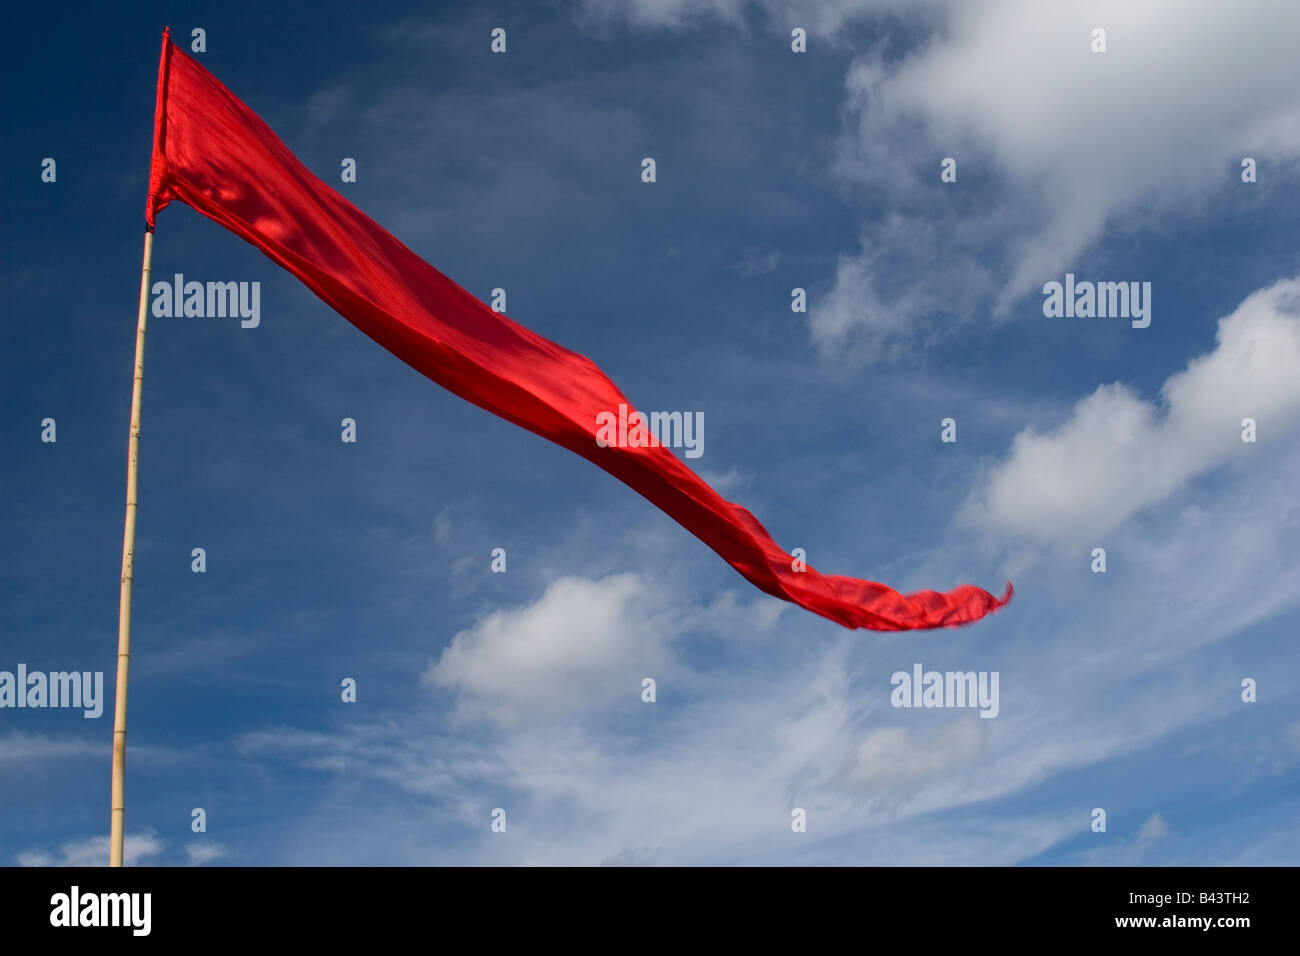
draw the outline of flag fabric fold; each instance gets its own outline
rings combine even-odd
[[[378,344],[455,395],[580,455],[628,485],[705,543],[756,587],[844,625],[889,631],[961,625],[983,617],[1011,599],[1010,584],[1002,599],[969,584],[945,593],[930,590],[904,595],[880,583],[795,569],[796,562],[745,508],[725,500],[667,447],[621,447],[597,443],[598,415],[633,405],[594,363],[499,314],[429,265],[306,168],[259,117],[164,33],[157,89],[154,141],[146,219],[151,230],[157,213],[172,201],[182,202],[250,242]]]

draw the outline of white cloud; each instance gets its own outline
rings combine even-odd
[[[190,864],[198,867],[229,855],[227,850],[221,843],[209,842],[190,843],[186,845],[185,851]]]
[[[1240,158],[1252,155],[1276,180],[1300,153],[1300,63],[1292,40],[1300,31],[1300,5],[1281,0],[1242,4],[1226,19],[1215,0],[1168,4],[1103,0],[1085,5],[996,0],[984,3],[947,3],[947,23],[901,60],[886,61],[877,49],[858,58],[847,79],[850,132],[845,139],[840,172],[878,189],[888,211],[932,223],[934,237],[881,262],[879,250],[894,231],[888,216],[874,216],[864,227],[862,252],[840,263],[834,288],[809,314],[825,311],[821,340],[856,330],[872,345],[890,320],[944,331],[954,324],[926,310],[927,301],[871,296],[871,291],[899,271],[937,296],[967,296],[982,264],[998,274],[990,292],[1002,314],[1019,297],[1078,267],[1078,258],[1109,228],[1145,225],[1149,216],[1194,211],[1212,192],[1237,187]],[[959,199],[936,200],[940,157],[957,158]],[[1107,29],[1108,52],[1091,52],[1091,30]],[[979,189],[973,193],[963,185],[978,175]],[[896,314],[892,320],[881,316],[881,305]]]
[[[1167,837],[1170,833],[1170,829],[1158,812],[1149,818],[1141,827],[1137,836],[1137,842],[1141,844],[1149,844]]]
[[[741,259],[727,267],[736,272],[743,278],[750,278],[772,272],[777,266],[782,255],[776,250],[766,250],[758,246],[747,246],[742,250]]]
[[[848,23],[869,16],[887,13],[915,15],[918,8],[932,6],[927,0],[582,0],[583,17],[588,23],[605,24],[620,22],[643,28],[680,28],[718,22],[735,25],[743,23],[745,14],[760,11],[765,14],[770,25],[786,34],[795,27],[803,27],[813,36],[832,37]]]
[[[600,861],[601,866],[631,867],[640,866],[651,866],[655,864],[659,850],[648,847],[640,848],[627,848]]]
[[[1241,712],[1237,695],[1223,690],[1222,665],[1199,656],[1208,645],[1268,617],[1299,597],[1300,556],[1294,547],[1300,497],[1292,479],[1300,451],[1238,475],[1206,511],[1165,515],[1142,532],[1117,532],[1114,545],[1148,573],[1111,576],[1106,602],[1098,602],[1087,571],[1050,582],[1050,600],[1035,602],[1031,581],[998,626],[935,645],[925,658],[938,669],[1002,667],[1001,712],[996,720],[891,709],[889,673],[913,659],[907,645],[827,630],[805,616],[788,617],[773,633],[751,632],[724,667],[706,659],[662,685],[659,704],[634,706],[629,720],[610,721],[606,712],[574,712],[564,724],[526,720],[443,732],[433,715],[403,713],[379,724],[343,726],[336,734],[285,732],[248,736],[245,751],[339,775],[341,781],[380,780],[427,801],[453,814],[454,850],[433,842],[412,850],[409,819],[389,821],[356,807],[358,833],[383,828],[383,836],[346,847],[320,847],[312,820],[285,838],[298,862],[356,862],[429,861],[500,864],[695,863],[1012,864],[1029,860],[1088,828],[1086,812],[1027,813],[1018,796],[1067,772],[1143,751],[1164,767],[1161,743],[1181,728],[1217,726]],[[508,807],[512,839],[493,840],[486,827],[494,806]],[[792,842],[788,812],[797,805],[809,813],[807,841]]]
[[[432,527],[435,541],[440,544],[446,543],[450,539],[452,528],[452,522],[449,508],[443,508],[435,517]]]
[[[697,470],[697,474],[715,490],[724,496],[735,493],[750,484],[750,477],[733,468],[723,472],[715,472],[702,469]]]
[[[923,660],[936,669],[1001,669],[999,718],[892,709],[889,674],[915,660],[910,645],[827,629],[811,616],[790,613],[768,631],[753,625],[757,607],[786,605],[771,599],[747,608],[725,600],[684,609],[678,674],[660,684],[660,702],[619,711],[575,708],[563,722],[541,718],[447,728],[440,708],[405,710],[331,733],[278,731],[244,737],[243,753],[335,775],[351,795],[360,780],[396,787],[379,805],[410,807],[406,818],[351,806],[345,826],[371,838],[322,847],[317,817],[309,815],[282,837],[285,861],[316,863],[661,864],[1016,864],[1088,831],[1087,814],[1047,799],[1047,809],[1026,809],[1026,794],[1050,794],[1081,767],[1103,779],[1139,753],[1171,777],[1158,807],[1178,807],[1179,767],[1168,762],[1168,739],[1186,728],[1230,727],[1242,708],[1213,645],[1231,635],[1235,646],[1258,648],[1249,629],[1300,599],[1300,490],[1293,481],[1300,453],[1293,442],[1254,467],[1233,473],[1204,505],[1155,511],[1141,527],[1121,527],[1108,542],[1129,562],[1129,573],[1108,575],[1103,602],[1086,567],[1061,576],[1040,565],[1020,583],[1022,596],[992,625],[934,645]],[[1149,844],[1166,856],[1214,863],[1216,851],[1173,840]],[[511,840],[493,840],[486,824],[493,806],[508,808]],[[750,620],[724,641],[699,639],[716,622]],[[929,581],[947,564],[942,546],[914,573]],[[789,833],[791,807],[808,812],[806,841]],[[438,839],[419,837],[430,813],[442,814]],[[1280,699],[1293,691],[1274,677],[1269,696]],[[1130,840],[1122,852],[1143,854],[1148,846]],[[846,515],[844,521],[867,528],[871,517]],[[578,593],[597,594],[600,581],[585,581]]]
[[[797,23],[814,35],[842,41],[847,27],[870,23],[879,28],[880,44],[855,59],[846,78],[846,128],[837,168],[847,179],[869,185],[877,196],[856,250],[839,258],[830,288],[811,303],[808,316],[812,337],[825,354],[889,361],[945,337],[993,303],[1002,317],[1017,299],[1078,268],[1080,258],[1108,229],[1145,227],[1152,216],[1195,211],[1216,191],[1239,186],[1240,159],[1252,155],[1270,172],[1252,190],[1268,190],[1300,155],[1300,65],[1292,39],[1300,33],[1300,6],[1288,0],[1253,0],[1223,18],[1218,0],[1173,3],[1097,0],[1086,5],[998,0],[783,2],[772,0],[584,0],[583,20],[652,29],[742,27],[753,14],[765,29],[784,35]],[[936,196],[940,157],[958,159],[958,184],[950,195]],[[1107,30],[1107,53],[1092,52],[1092,29]],[[896,40],[905,34],[911,44],[899,58]]]
[[[428,684],[456,689],[463,713],[485,716],[503,723],[595,707],[621,696],[637,699],[642,677],[662,675],[671,664],[670,644],[677,627],[656,608],[655,595],[641,578],[625,573],[598,581],[571,577],[555,580],[536,603],[516,610],[493,612],[469,630],[457,634],[436,664],[431,664],[424,677]]]
[[[70,867],[109,866],[109,836],[100,836],[64,844],[56,855],[41,851],[21,852],[17,858],[20,866],[49,867],[53,866]],[[124,864],[128,866],[140,865],[146,858],[157,856],[165,844],[152,833],[128,834],[124,837],[123,852]]]
[[[1167,498],[1195,476],[1231,461],[1251,461],[1295,427],[1300,407],[1300,280],[1292,278],[1255,292],[1219,323],[1216,349],[1197,358],[1163,384],[1161,407],[1143,400],[1122,384],[1103,385],[1077,405],[1070,420],[1050,432],[1024,431],[1015,438],[1009,459],[997,466],[965,505],[963,521],[1006,535],[1040,541],[1069,540],[1105,534],[1143,508]],[[1249,416],[1258,422],[1258,444],[1243,443],[1241,421]]]
[[[977,260],[976,236],[964,235],[962,226],[944,215],[894,213],[862,230],[859,252],[838,257],[832,288],[809,306],[808,320],[813,342],[827,355],[848,355],[877,363],[895,360],[907,352],[930,345],[938,336],[942,318],[956,318],[966,313],[979,296],[994,287],[989,273]],[[916,257],[923,254],[931,261],[924,274],[918,272]],[[943,269],[935,271],[932,260],[943,258]]]
[[[869,733],[858,746],[844,771],[845,781],[854,788],[870,792],[907,787],[977,758],[983,749],[985,739],[977,720],[958,720],[931,737],[923,738],[901,727],[880,728]]]
[[[96,756],[105,752],[105,745],[84,738],[66,737],[53,737],[43,734],[14,731],[0,740],[0,763],[45,759],[75,757]]]

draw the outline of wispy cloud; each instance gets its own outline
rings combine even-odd
[[[63,844],[55,853],[37,850],[19,853],[17,859],[18,865],[38,867],[78,867],[109,866],[109,836],[99,836]],[[123,863],[128,866],[146,865],[150,859],[159,856],[166,844],[152,832],[125,835],[123,850]]]
[[[756,246],[747,246],[742,250],[741,259],[727,267],[736,272],[743,278],[750,278],[772,272],[780,262],[781,256],[777,250],[766,250]]]

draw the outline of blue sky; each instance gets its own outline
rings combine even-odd
[[[916,3],[594,0],[550,5],[443,5],[430,12],[296,3],[232,12],[224,5],[143,4],[133,11],[18,12],[4,40],[2,434],[0,670],[101,670],[113,682],[130,371],[159,31],[208,31],[202,61],[330,183],[345,156],[359,165],[343,193],[437,268],[482,298],[505,287],[510,317],[594,359],[640,407],[704,411],[705,456],[690,463],[822,571],[881,580],[902,590],[1016,582],[1013,604],[971,628],[907,634],[852,632],[758,592],[668,517],[588,463],[453,397],[375,345],[254,249],[178,203],[158,216],[154,276],[262,283],[260,327],[225,319],[151,319],[145,369],[127,792],[128,861],[149,864],[1294,864],[1300,748],[1294,633],[1300,620],[1300,325],[1296,19],[1289,3],[1248,2],[1231,22],[1169,6]],[[106,855],[111,703],[98,721],[65,710],[0,710],[0,864],[98,862]],[[1152,282],[1152,323],[1043,317],[1041,286],[1069,273],[1095,280]],[[1000,712],[892,708],[890,675],[913,667],[1000,673]],[[808,289],[809,313],[791,313],[791,288]],[[790,51],[793,27],[808,29],[808,53]],[[507,29],[507,54],[488,52],[496,26]],[[357,420],[357,443],[340,442],[341,418]],[[1107,548],[1106,574],[1089,570],[1093,547]],[[207,573],[190,572],[192,548],[207,549]],[[1245,416],[1257,418],[1258,442],[1239,441]],[[644,156],[657,159],[657,183],[640,182]],[[939,441],[943,418],[957,419],[957,443]],[[952,156],[958,181],[940,183],[940,160]],[[339,700],[344,677],[357,680],[357,703]],[[1092,808],[1107,809],[1106,833],[1090,830]],[[1257,160],[1258,182],[1240,181],[1245,156]],[[207,833],[190,832],[194,807],[206,809]],[[489,571],[496,547],[507,549],[507,573]],[[656,678],[657,702],[641,702],[644,676]],[[794,807],[807,811],[807,833],[790,831]],[[40,441],[45,417],[57,420],[57,443]]]

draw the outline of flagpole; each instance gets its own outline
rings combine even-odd
[[[127,483],[121,577],[112,764],[110,843],[110,867],[123,866],[125,800],[124,795],[127,695],[130,658],[130,622],[138,480],[138,464],[144,349],[154,228],[147,224],[145,233],[137,325],[128,454]]]

